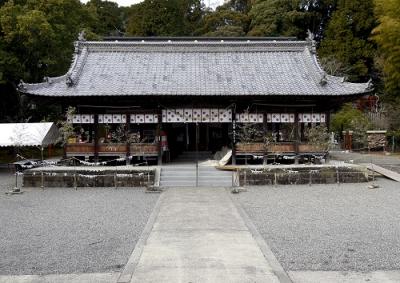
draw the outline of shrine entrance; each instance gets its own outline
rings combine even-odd
[[[231,141],[229,135],[229,124],[219,123],[172,123],[170,124],[163,124],[163,130],[167,133],[168,146],[170,151],[171,159],[175,158],[184,152],[198,151],[203,152],[209,152],[213,154],[225,146],[230,146]]]

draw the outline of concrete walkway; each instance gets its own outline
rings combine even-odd
[[[122,278],[128,278],[131,271],[131,282],[271,282],[290,282],[289,278],[274,257],[265,252],[268,246],[261,247],[259,242],[252,234],[226,190],[222,189],[192,188],[173,188],[163,193],[159,206],[159,211],[146,242],[143,246],[137,245],[128,264],[128,270],[124,270]],[[139,254],[141,254],[136,263],[134,263]]]

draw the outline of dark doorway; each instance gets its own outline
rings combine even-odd
[[[170,151],[171,159],[173,159],[183,152],[186,151],[196,151],[196,123],[177,123],[175,124],[167,124],[163,125],[163,128],[166,132]],[[230,142],[229,135],[229,124],[205,123],[198,123],[198,151],[207,151],[213,153],[220,150],[224,146],[229,146]]]

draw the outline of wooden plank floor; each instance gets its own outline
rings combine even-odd
[[[369,170],[374,171],[383,175],[387,177],[398,182],[400,182],[400,174],[382,167],[375,164],[369,163],[365,163],[367,164],[364,164]]]

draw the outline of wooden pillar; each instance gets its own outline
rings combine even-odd
[[[98,144],[99,140],[98,133],[98,113],[94,114],[94,161],[97,162],[98,162],[99,158],[98,151]]]
[[[199,141],[200,137],[199,128],[199,124],[197,121],[195,125],[196,127],[196,132],[195,136],[196,144],[196,177],[196,187],[198,187],[198,182],[199,182],[198,178],[199,170]]]
[[[125,127],[126,145],[126,165],[129,165],[131,160],[130,155],[131,157],[130,146],[130,142],[129,138],[130,130],[130,114],[126,113],[126,123]]]
[[[295,164],[298,164],[299,162],[299,142],[300,144],[299,137],[299,122],[298,111],[295,111],[294,116],[295,121],[294,121],[295,143]]]
[[[330,112],[328,111],[325,113],[326,117],[326,127],[329,134],[330,131],[330,119],[331,121]]]
[[[189,124],[187,123],[185,123],[185,148],[187,152],[189,149],[189,145],[190,141],[189,138],[190,140],[189,133]]]
[[[264,145],[263,163],[265,165],[266,165],[268,160],[268,150],[269,150],[266,146],[266,141],[268,133],[267,124],[267,113],[263,113],[263,129],[264,141],[263,139]]]
[[[236,165],[236,107],[233,107],[232,110],[232,165]]]
[[[162,164],[162,157],[163,151],[161,141],[162,120],[162,113],[161,109],[159,109],[158,114],[158,120],[156,132],[156,136],[158,141],[158,153],[157,162],[158,166],[161,166]]]

